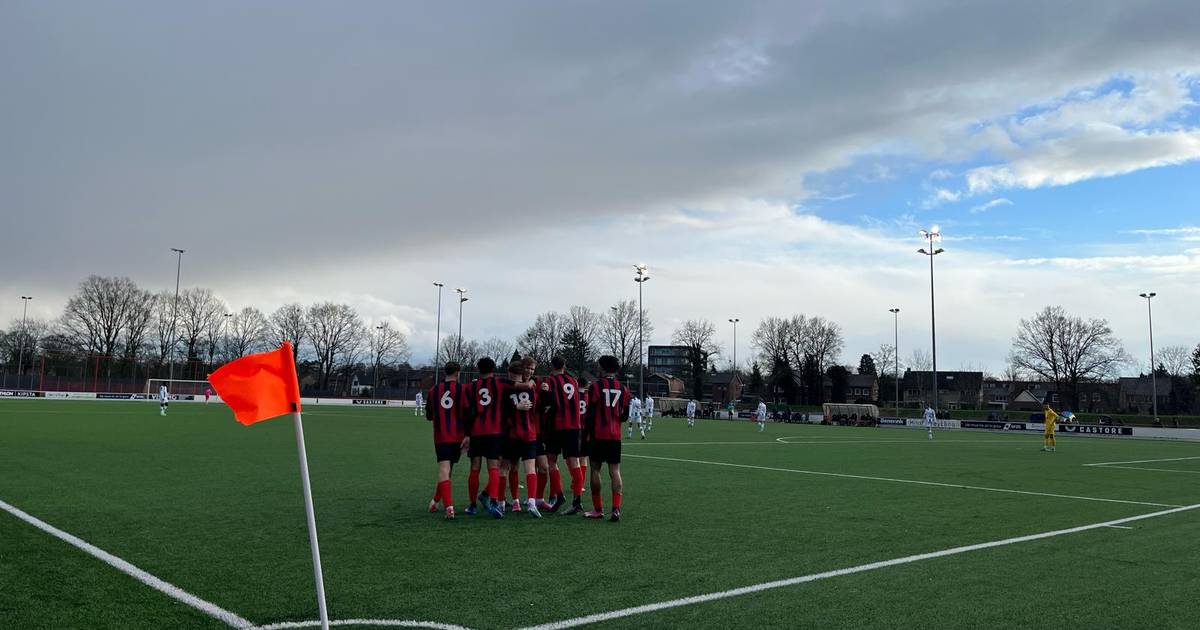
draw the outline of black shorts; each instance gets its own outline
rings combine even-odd
[[[501,458],[502,452],[502,443],[500,435],[496,434],[490,435],[471,436],[468,454],[470,458],[481,457],[491,460],[497,460]]]
[[[579,457],[588,457],[590,450],[591,439],[590,439],[587,431],[581,431],[579,445]]]
[[[536,458],[538,449],[538,442],[534,441],[525,441],[513,439],[505,439],[504,441],[502,454],[504,459],[510,462],[517,462],[523,460],[531,460]]]
[[[548,452],[570,458],[576,458],[581,456],[581,442],[582,430],[578,429],[566,429],[552,432],[547,443]]]
[[[599,464],[605,463],[612,464],[619,464],[621,460],[621,440],[593,439],[589,445],[590,452],[589,456],[592,462]]]
[[[445,461],[449,461],[453,464],[457,464],[461,456],[461,442],[452,442],[450,443],[435,443],[435,450],[438,462]]]
[[[536,444],[536,456],[541,457],[547,455],[548,450],[548,446],[545,440],[540,437]]]

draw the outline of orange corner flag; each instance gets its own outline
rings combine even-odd
[[[300,395],[291,342],[285,341],[279,349],[271,352],[249,355],[226,364],[211,374],[209,381],[219,396],[234,412],[235,418],[244,425],[248,425],[289,413],[300,411]]]

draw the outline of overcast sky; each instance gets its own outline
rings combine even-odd
[[[1197,344],[1200,297],[1200,14],[1194,2],[701,2],[609,3],[25,2],[0,4],[0,257],[0,327],[21,316],[19,295],[34,295],[30,314],[55,317],[79,280],[90,274],[125,275],[155,291],[174,286],[174,247],[184,248],[183,284],[212,287],[235,309],[250,305],[269,311],[289,300],[349,302],[372,321],[390,319],[408,331],[417,360],[431,354],[437,303],[433,281],[469,288],[464,335],[515,337],[541,312],[582,304],[598,309],[637,294],[630,265],[643,260],[651,269],[645,297],[661,343],[684,318],[718,321],[727,355],[733,349],[729,317],[739,317],[739,360],[749,356],[749,332],[764,315],[822,314],[845,327],[847,364],[892,338],[891,306],[901,307],[901,355],[927,343],[930,328],[927,260],[917,254],[918,230],[938,223],[947,237],[937,267],[939,366],[1002,369],[1018,320],[1049,304],[1109,320],[1135,356],[1147,354],[1145,303],[1136,294],[1156,290],[1156,345]],[[449,296],[442,328],[458,325]]]

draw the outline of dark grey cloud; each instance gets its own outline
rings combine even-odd
[[[360,256],[419,257],[446,246],[503,248],[517,233],[536,240],[539,225],[564,225],[726,195],[796,194],[806,173],[836,168],[859,152],[887,144],[937,152],[945,130],[1124,72],[1179,68],[1200,58],[1200,14],[1190,2],[1092,2],[726,3],[158,3],[154,2],[6,3],[0,10],[0,83],[6,87],[0,119],[0,185],[4,217],[0,250],[33,284],[68,287],[88,272],[139,274],[150,265],[162,266],[166,246],[190,247],[211,280],[270,260],[300,276]]]

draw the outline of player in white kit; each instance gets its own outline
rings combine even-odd
[[[424,415],[425,405],[424,397],[422,393],[418,391],[415,395],[414,400],[414,411],[415,415],[422,416]]]
[[[643,405],[644,417],[644,421],[646,425],[646,430],[648,431],[652,429],[654,410],[654,400],[651,396],[647,395]]]
[[[642,439],[645,439],[645,427],[642,418],[642,404],[640,398],[632,397],[630,401],[628,430],[627,437],[631,439],[633,437],[634,425],[637,425]]]
[[[756,415],[759,429],[759,433],[765,431],[765,426],[767,419],[767,407],[764,402],[760,400],[756,411]]]
[[[165,384],[160,386],[158,397],[160,402],[160,415],[165,417],[169,401],[169,393]]]
[[[928,439],[932,440],[933,436],[932,429],[936,422],[936,413],[931,407],[927,407],[924,413],[924,423],[928,431]]]
[[[697,404],[695,400],[689,400],[686,408],[687,420],[687,424],[689,427],[693,427],[695,422],[695,417],[697,408]]]

